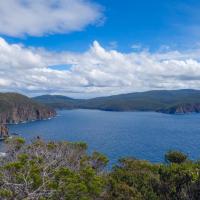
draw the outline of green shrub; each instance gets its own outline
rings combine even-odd
[[[188,156],[185,154],[179,151],[170,151],[166,153],[165,156],[165,161],[168,163],[175,163],[179,164],[185,162],[187,160]]]

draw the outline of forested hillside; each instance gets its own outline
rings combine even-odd
[[[54,108],[63,109],[75,109],[79,108],[84,109],[96,109],[110,111],[153,111],[166,113],[173,114],[177,113],[178,114],[195,112],[198,113],[200,112],[200,90],[160,90],[156,91],[141,92],[126,94],[95,98],[91,99],[74,99],[63,96],[54,96],[48,95],[36,97],[33,99],[50,106]]]

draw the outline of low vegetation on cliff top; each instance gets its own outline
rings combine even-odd
[[[200,162],[188,160],[188,156],[180,152],[172,151],[165,154],[165,164],[153,164],[149,162],[130,158],[126,158],[120,159],[118,163],[111,170],[107,170],[108,159],[103,155],[95,151],[90,155],[87,154],[87,145],[83,143],[57,142],[45,142],[39,139],[35,140],[30,144],[26,144],[23,138],[15,138],[7,140],[7,156],[0,158],[0,199],[5,200],[26,200],[55,200],[120,200],[196,200],[200,199]]]

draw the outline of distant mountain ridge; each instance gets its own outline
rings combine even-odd
[[[74,99],[72,98],[60,95],[44,95],[36,97],[35,97],[32,99],[38,102],[49,106],[57,109],[71,109],[76,108],[75,104],[76,104],[83,101],[83,100]]]
[[[16,93],[0,93],[0,124],[16,123],[35,120],[46,119],[55,116],[56,114],[55,110],[52,108],[37,102],[34,100],[23,95]]]
[[[75,99],[59,95],[46,95],[40,96],[33,98],[35,100],[39,102],[47,105],[57,109],[96,109],[108,111],[153,111],[172,114],[194,113],[200,113],[200,90],[195,90],[186,89],[182,90],[156,90],[144,92],[140,92],[125,94],[116,95],[105,97],[101,97],[89,99]]]

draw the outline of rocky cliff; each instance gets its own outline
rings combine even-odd
[[[177,105],[161,110],[160,111],[164,113],[173,114],[178,114],[193,113],[200,113],[200,103],[194,103],[192,104],[183,104]]]
[[[25,121],[40,120],[50,118],[55,116],[56,115],[56,111],[55,110],[44,105],[36,102],[33,100],[23,95],[22,95],[15,93],[0,93],[0,124],[17,123],[23,122]]]
[[[0,124],[0,138],[5,138],[9,136],[9,131],[7,126],[3,124]]]

